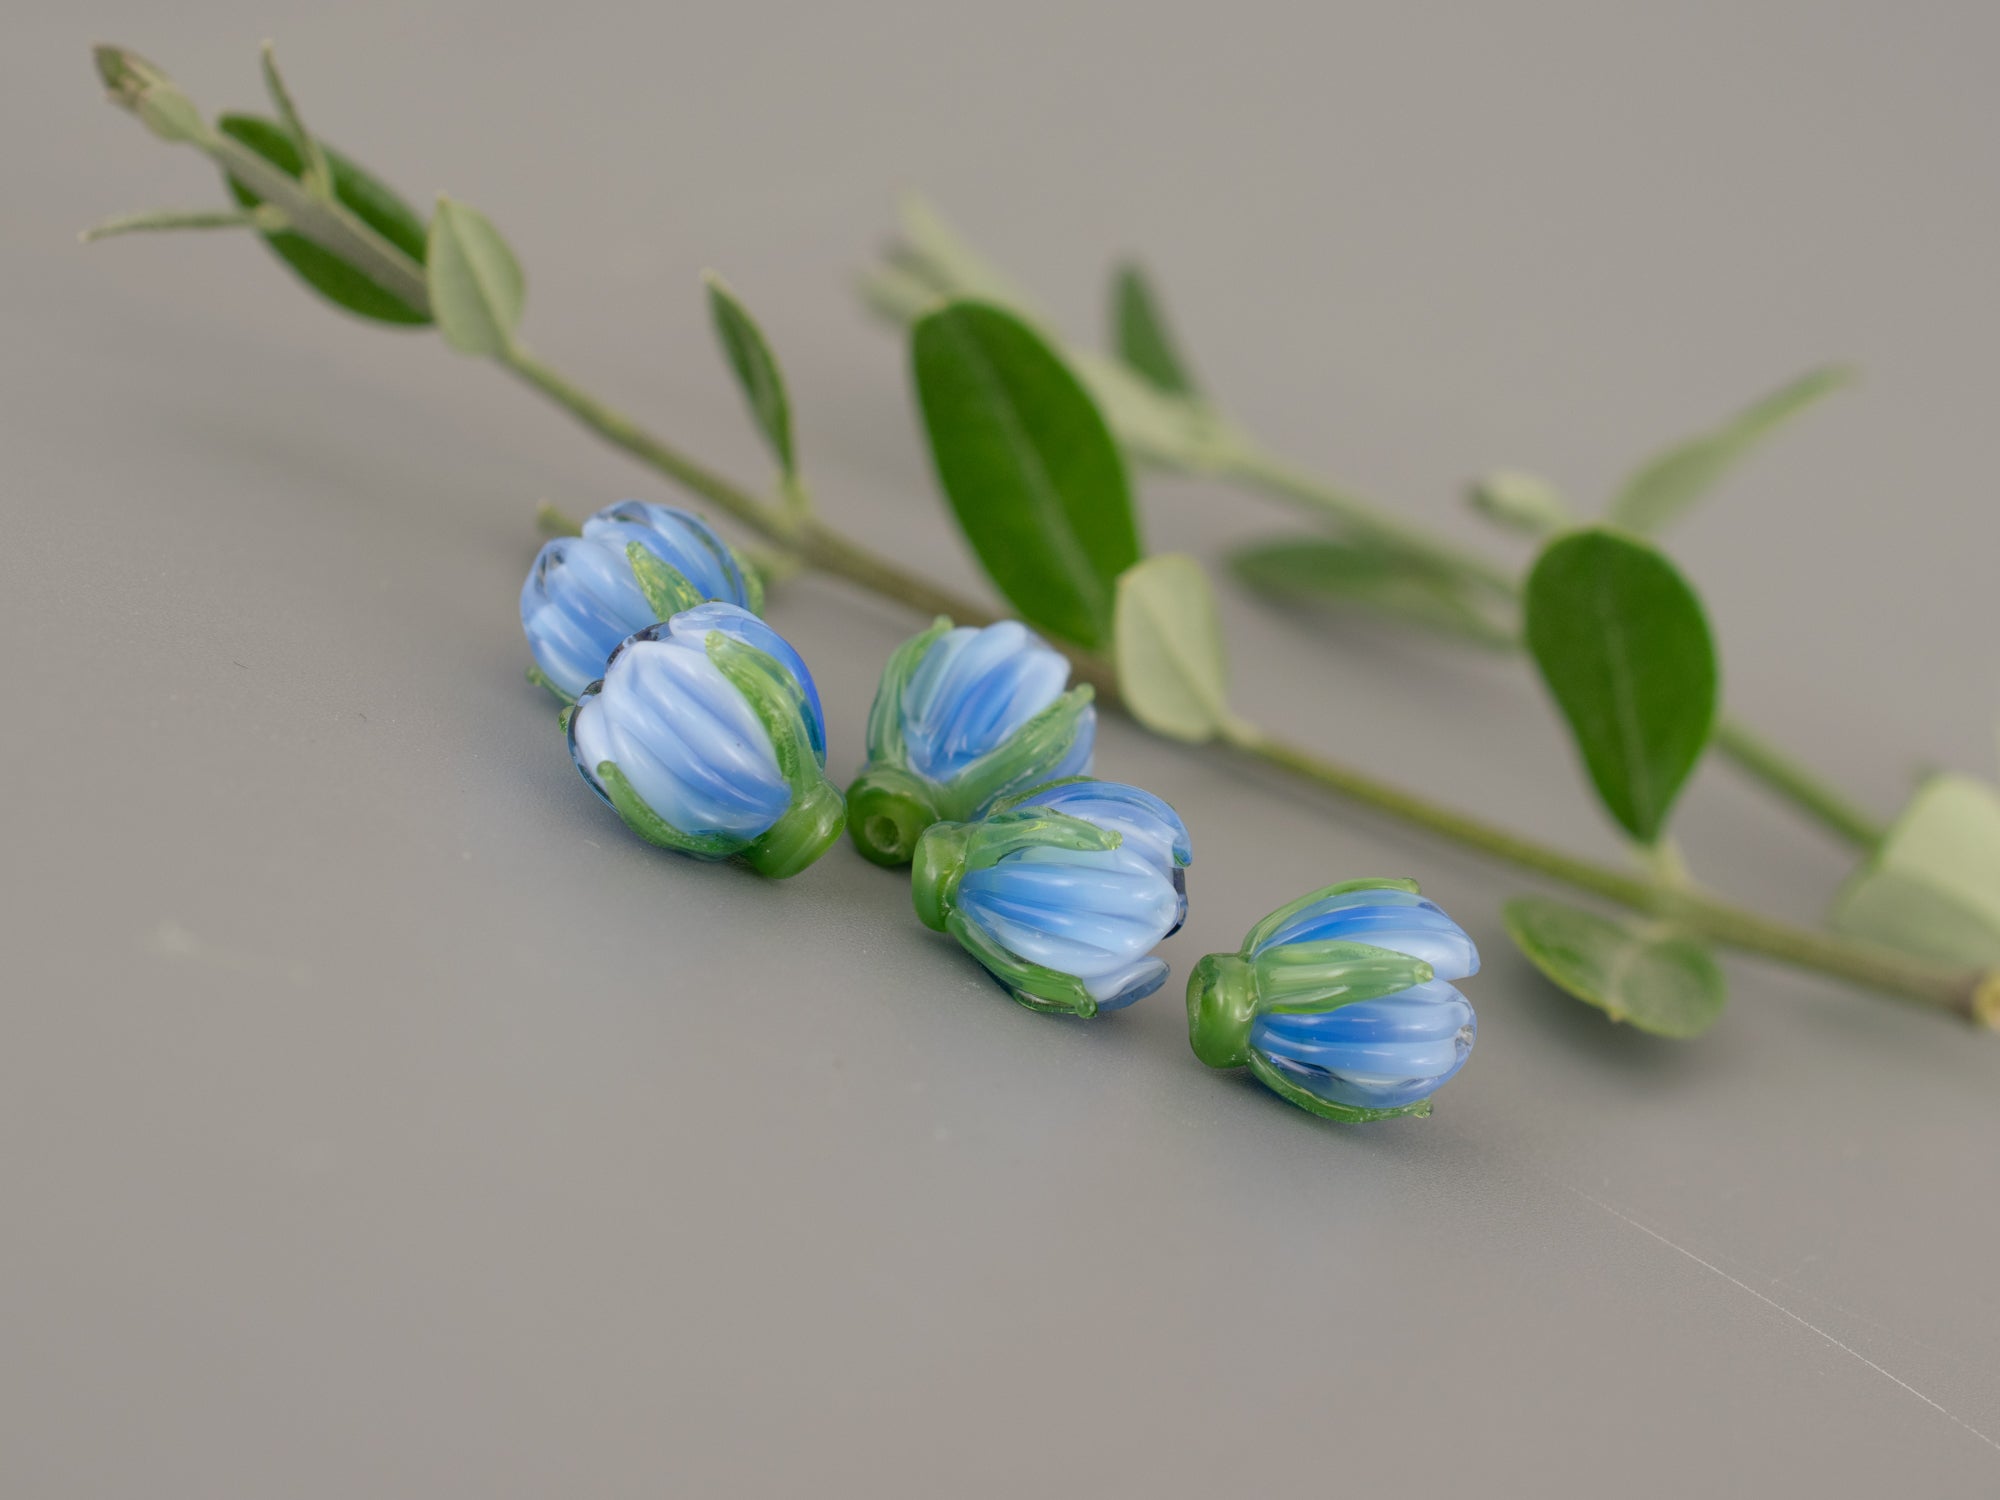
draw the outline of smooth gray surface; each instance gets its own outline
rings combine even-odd
[[[314,306],[253,244],[214,236],[75,246],[74,230],[113,211],[214,198],[210,173],[97,101],[83,47],[108,35],[157,57],[211,107],[256,105],[255,43],[276,34],[309,120],[416,196],[447,185],[505,226],[530,270],[529,337],[555,363],[744,475],[761,457],[709,341],[695,273],[719,265],[759,311],[791,370],[809,468],[827,511],[937,573],[973,583],[924,471],[896,345],[857,315],[846,286],[906,185],[921,185],[1078,329],[1091,328],[1109,254],[1144,247],[1215,390],[1277,446],[1472,537],[1455,488],[1491,464],[1532,465],[1593,496],[1647,449],[1823,356],[1855,358],[1870,378],[1773,449],[1675,539],[1720,623],[1732,702],[1885,808],[1921,764],[1991,769],[1999,235],[1990,6],[1102,6],[47,5],[11,12],[4,58],[4,539],[4,1032],[0,1060],[0,1489],[11,1497],[1281,1494],[1990,1495],[2000,1488],[1999,1045],[1932,1017],[1746,962],[1725,1023],[1689,1047],[1617,1030],[1538,983],[1496,925],[1513,877],[1109,722],[1099,765],[1177,802],[1199,850],[1177,970],[1300,889],[1362,872],[1418,874],[1486,948],[1478,1055],[1429,1122],[1326,1129],[1191,1059],[1173,993],[1095,1027],[1020,1012],[910,918],[903,884],[842,850],[790,885],[659,857],[625,836],[575,777],[523,666],[514,607],[535,505],[665,493],[489,369]],[[1245,710],[1431,790],[1608,854],[1553,721],[1521,671],[1351,625],[1338,633],[1225,600]],[[1775,911],[1812,917],[1843,873],[1825,841],[1714,768],[1693,789],[1681,830],[1702,875]],[[810,579],[773,608],[821,675],[841,775],[854,767],[872,676],[909,619]],[[1154,544],[1202,549],[1282,524],[1276,512],[1203,484],[1148,484]]]

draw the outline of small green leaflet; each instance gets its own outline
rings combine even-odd
[[[1659,1036],[1684,1040],[1698,1036],[1717,1021],[1727,1001],[1726,980],[1709,949],[1694,939],[1639,921],[1613,920],[1545,897],[1518,897],[1504,904],[1503,920],[1514,943],[1545,976],[1566,992],[1604,1011],[1611,1019]]]
[[[732,371],[749,404],[752,416],[787,478],[797,477],[790,404],[780,368],[758,324],[716,272],[708,271],[704,277],[714,330]]]
[[[1467,493],[1468,504],[1478,513],[1505,529],[1529,536],[1544,537],[1574,524],[1574,517],[1566,501],[1550,482],[1535,475],[1519,471],[1494,471],[1471,483]]]
[[[378,322],[416,325],[428,323],[430,318],[331,252],[295,232],[265,233],[265,242],[301,279],[338,307]],[[426,258],[426,232],[423,220],[399,194],[324,142],[320,148],[329,166],[335,198],[382,237],[420,263]],[[276,120],[232,113],[220,118],[217,129],[292,177],[300,176],[303,161],[288,130]],[[239,206],[253,209],[263,200],[231,177],[226,184]]]
[[[1122,456],[1094,402],[1072,372],[1032,328],[1002,307],[958,300],[919,319],[912,332],[913,374],[938,478],[972,550],[999,589],[1026,621],[1061,639],[1098,650],[1110,643],[1116,579],[1142,555]]]
[[[1137,563],[1117,580],[1115,658],[1120,690],[1129,709],[1143,725],[1166,736],[1190,742],[1208,741],[1232,722],[1227,700],[1225,656],[1213,592],[1201,563],[1184,554],[1162,554]]]
[[[1489,646],[1513,646],[1513,634],[1494,620],[1479,606],[1463,580],[1387,547],[1315,537],[1287,537],[1254,544],[1233,552],[1228,559],[1232,571],[1252,591],[1279,600],[1313,600],[1362,608]]]
[[[1114,271],[1112,295],[1113,344],[1122,362],[1162,393],[1188,398],[1197,397],[1198,390],[1180,355],[1160,305],[1141,267],[1128,261]]]
[[[470,206],[440,195],[428,235],[427,275],[434,316],[447,343],[462,354],[497,356],[510,350],[524,303],[524,279],[517,260],[489,219]]]
[[[1630,477],[1614,499],[1605,519],[1635,533],[1655,533],[1671,523],[1792,417],[1852,380],[1852,372],[1844,367],[1826,367],[1812,371],[1758,401],[1716,428],[1657,454]]]
[[[1527,579],[1523,600],[1527,644],[1564,716],[1604,805],[1632,837],[1647,846],[1657,841],[1675,799],[1711,736],[1719,700],[1718,665],[1710,631],[1698,598],[1673,565],[1651,545],[1607,529],[1584,529],[1559,537],[1544,550]]]
[[[2000,794],[1991,784],[1960,774],[1940,774],[1925,780],[1880,847],[1839,893],[1832,916],[1833,925],[1843,932],[1942,961],[1985,967],[2000,966]]]

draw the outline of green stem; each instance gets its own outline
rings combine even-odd
[[[1471,582],[1498,600],[1517,602],[1521,585],[1513,575],[1483,555],[1445,543],[1431,533],[1402,521],[1368,501],[1264,454],[1241,442],[1218,457],[1214,470],[1348,529],[1379,540]],[[1877,848],[1888,831],[1882,824],[1802,764],[1733,716],[1719,717],[1713,741],[1715,749],[1838,838],[1867,854]]]
[[[1932,963],[1891,950],[1773,921],[1695,889],[1676,889],[1608,865],[1582,859],[1485,820],[1432,801],[1278,739],[1240,730],[1233,743],[1246,755],[1288,771],[1340,795],[1472,849],[1645,914],[1670,918],[1678,928],[1709,940],[1992,1024],[1994,975]]]
[[[1888,828],[1739,720],[1725,716],[1716,723],[1714,742],[1717,748],[1768,785],[1782,791],[1794,804],[1812,814],[1825,826],[1863,851],[1874,851],[1887,836]]]

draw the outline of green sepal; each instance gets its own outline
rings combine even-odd
[[[1436,976],[1431,964],[1394,950],[1343,939],[1284,945],[1267,950],[1254,958],[1259,1014],[1310,1014],[1330,1011],[1352,1003],[1392,995],[1430,981]]]
[[[530,683],[548,690],[565,704],[573,707],[575,700],[552,680],[536,665],[531,663],[526,670],[526,678]]]
[[[1061,763],[1078,733],[1081,717],[1094,701],[1094,688],[1085,684],[1073,687],[988,754],[976,760],[941,788],[939,800],[943,816],[962,820],[972,817],[1002,795],[1030,790],[1046,783],[1045,768]]]
[[[626,554],[637,583],[657,621],[667,621],[683,611],[705,602],[705,598],[683,574],[661,560],[642,543],[632,540],[626,544]]]
[[[764,570],[732,545],[728,549],[743,583],[745,596],[745,606],[751,613],[762,617],[764,610],[766,595]]]
[[[790,807],[775,825],[744,851],[747,862],[772,878],[783,878],[807,867],[838,839],[845,826],[845,802],[826,777],[818,749],[812,744],[803,690],[792,674],[766,652],[718,631],[710,631],[703,642],[709,659],[741,692],[769,736],[780,774],[793,792]]]
[[[1079,978],[1022,959],[1003,948],[957,910],[951,910],[946,920],[946,929],[966,951],[1004,985],[1017,1003],[1037,1012],[1067,1014],[1086,1019],[1096,1016],[1098,1004]]]
[[[933,645],[955,626],[948,616],[938,616],[929,628],[903,642],[891,655],[884,669],[871,705],[867,728],[867,746],[870,767],[881,765],[902,766],[906,757],[906,745],[903,732],[901,706],[904,693],[923,659]]]
[[[1419,884],[1412,879],[1392,878],[1370,878],[1337,883],[1309,893],[1269,914],[1251,929],[1239,951],[1245,955],[1253,953],[1294,916],[1313,904],[1328,897],[1364,889],[1398,890],[1410,894],[1420,894]]]
[[[1083,852],[1106,852],[1120,847],[1122,835],[1083,820],[1042,807],[1026,807],[992,814],[976,822],[940,822],[924,832],[916,847],[912,877],[913,901],[921,919],[933,930],[944,930],[954,910],[957,889],[967,871],[991,868],[1010,855],[1031,848],[1052,848]]]
[[[735,855],[741,847],[739,839],[719,833],[693,834],[683,832],[661,818],[641,798],[616,764],[608,760],[599,763],[595,770],[598,782],[627,826],[649,843],[700,859],[721,860]]]
[[[1248,1060],[1249,1067],[1258,1080],[1274,1093],[1300,1108],[1326,1119],[1346,1123],[1365,1123],[1399,1117],[1422,1117],[1431,1114],[1432,1106],[1428,1097],[1408,1105],[1394,1108],[1373,1109],[1340,1104],[1323,1098],[1293,1082],[1261,1055],[1252,1053]]]
[[[1278,947],[1252,957],[1250,944],[1242,952],[1209,954],[1190,972],[1187,995],[1190,1046],[1203,1064],[1224,1070],[1252,1062],[1250,1036],[1257,1017],[1268,1014],[1314,1014],[1397,993],[1435,978],[1432,965],[1408,955],[1373,945],[1339,939]]]

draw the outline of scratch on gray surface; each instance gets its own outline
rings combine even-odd
[[[1964,1420],[1927,1395],[1812,1322],[1692,1251],[1618,1209],[1575,1187],[1564,1184],[1571,1193],[1671,1249],[1782,1314],[1932,1408],[1995,1450],[2000,1452],[2000,1442]]]
[[[310,973],[304,965],[295,963],[288,964],[206,943],[189,930],[170,920],[162,920],[152,933],[152,946],[163,955],[191,960],[232,972],[247,974],[278,974],[297,987],[310,983]]]

